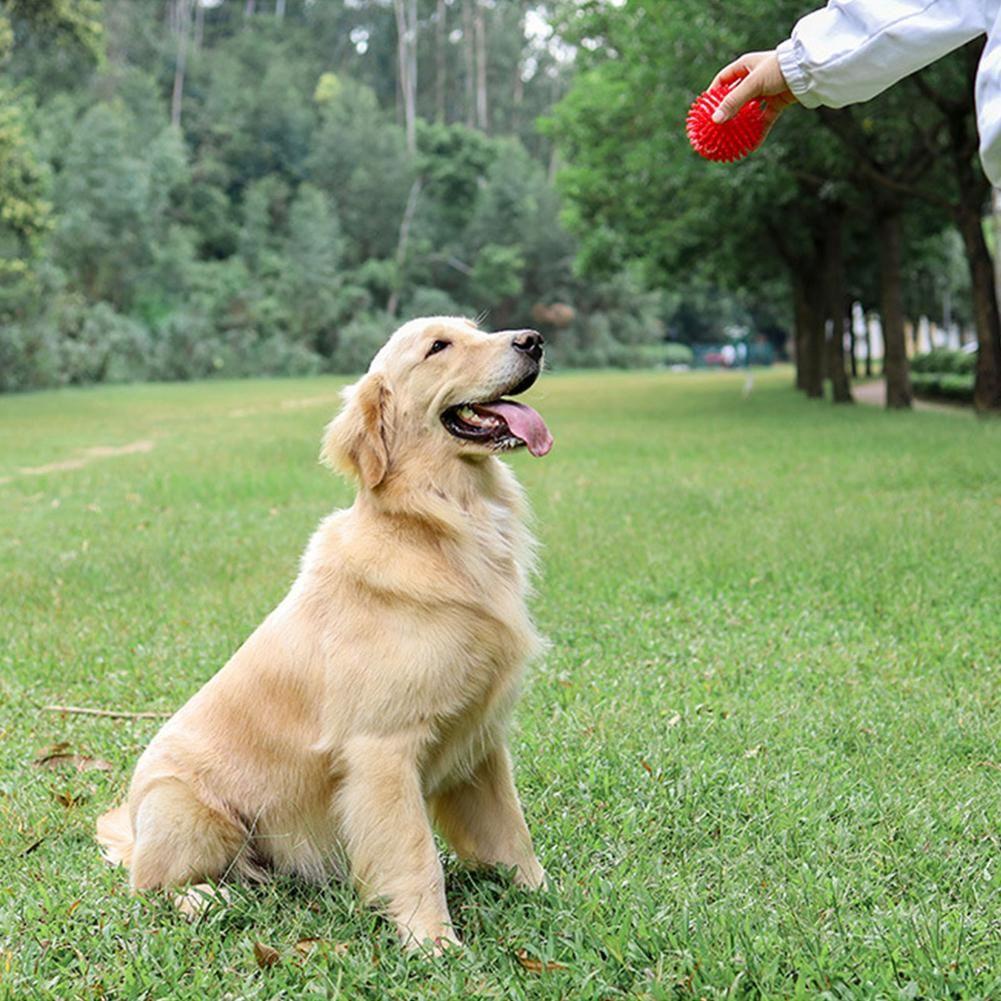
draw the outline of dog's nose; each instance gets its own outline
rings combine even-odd
[[[514,336],[512,344],[515,349],[523,352],[536,361],[540,361],[543,354],[544,337],[538,332],[533,330],[523,330],[517,332]]]

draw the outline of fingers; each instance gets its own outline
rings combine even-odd
[[[759,79],[753,71],[725,95],[712,116],[712,121],[717,124],[723,123],[733,117],[748,101],[763,96],[760,77]]]
[[[749,68],[746,62],[747,56],[742,56],[721,69],[713,79],[710,85],[710,90],[718,86],[728,84],[734,80],[747,75]]]
[[[774,108],[775,116],[795,100],[782,73],[776,51],[746,54],[723,69],[713,81],[727,85],[739,80],[725,96],[711,119],[718,124],[728,121],[749,101],[764,97]]]
[[[728,84],[735,80],[746,76],[754,70],[761,62],[769,57],[772,53],[765,51],[745,53],[730,63],[717,73],[710,86],[712,88],[722,84]]]

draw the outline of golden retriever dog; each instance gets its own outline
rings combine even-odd
[[[542,336],[530,330],[485,333],[464,318],[435,317],[406,322],[377,354],[367,374],[345,391],[343,408],[325,431],[323,461],[358,480],[353,507],[328,516],[311,538],[292,589],[223,668],[164,725],[138,761],[126,802],[98,819],[97,832],[109,860],[127,865],[133,891],[217,882],[234,875],[257,881],[276,871],[321,881],[347,868],[364,899],[382,904],[408,947],[456,944],[432,824],[464,860],[512,867],[518,884],[534,888],[545,884],[513,781],[506,731],[524,665],[541,647],[526,606],[533,555],[522,490],[498,454],[523,446],[543,456],[553,443],[545,423],[531,407],[508,399],[532,386],[543,364]]]

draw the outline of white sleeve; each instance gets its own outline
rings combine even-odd
[[[905,76],[920,69],[989,29],[982,0],[831,0],[826,7],[806,15],[796,25],[790,38],[779,45],[777,51],[781,70],[792,93],[807,107],[825,106],[838,107],[870,99]]]

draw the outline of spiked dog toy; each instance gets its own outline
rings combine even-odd
[[[746,103],[734,117],[720,125],[712,121],[712,115],[736,81],[728,85],[720,85],[703,92],[690,107],[686,121],[686,131],[692,148],[703,157],[712,161],[731,162],[741,159],[757,148],[762,142],[765,132],[765,121],[761,101],[755,100]]]

